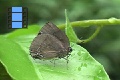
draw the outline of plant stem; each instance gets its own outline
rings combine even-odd
[[[78,39],[78,43],[86,43],[90,41],[97,36],[97,35],[101,29],[103,27],[107,25],[120,25],[120,19],[112,18],[108,18],[110,19],[103,19],[93,20],[89,20],[79,21],[71,22],[72,27],[82,27],[86,28],[84,27],[96,26],[97,28],[95,32],[87,39],[83,40]],[[65,27],[65,24],[60,25],[58,27],[62,29],[66,28]]]
[[[101,26],[97,27],[97,28],[93,34],[87,39],[83,40],[79,40],[78,43],[86,43],[90,41],[95,38],[100,31],[102,27],[103,26]]]
[[[103,19],[93,20],[89,20],[79,21],[71,22],[72,27],[89,27],[93,25],[97,27],[97,26],[101,26],[102,24],[102,26],[111,25],[120,25],[120,19],[112,18],[108,19]],[[65,28],[65,24],[64,24],[57,26],[61,29],[64,29]]]

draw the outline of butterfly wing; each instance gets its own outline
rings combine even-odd
[[[62,58],[60,57],[64,57],[68,54],[67,53],[65,49],[60,40],[59,40],[55,37],[53,35],[47,34],[42,34],[38,35],[38,36],[34,38],[33,42],[31,44],[30,49],[30,53],[33,58],[44,59],[49,59],[58,57]]]
[[[45,24],[47,25],[44,25],[39,33],[44,34],[50,34],[54,36],[61,41],[65,48],[68,49],[69,46],[70,48],[70,44],[68,38],[65,33],[60,30],[57,26],[50,22],[49,22],[47,23]]]

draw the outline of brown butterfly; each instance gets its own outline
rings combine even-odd
[[[30,54],[33,58],[38,59],[46,59],[59,58],[63,58],[67,56],[67,57],[69,56],[69,52],[73,51],[72,50],[71,46],[70,48],[70,43],[67,36],[66,37],[65,33],[60,30],[57,26],[50,22],[49,22],[45,24],[42,28],[38,34],[34,39],[31,44],[30,49]]]

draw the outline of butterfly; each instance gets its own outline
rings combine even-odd
[[[70,43],[68,38],[65,33],[60,30],[57,26],[50,22],[49,22],[45,24],[41,29],[38,34],[33,40],[30,46],[30,55],[35,59],[43,59],[47,60],[48,59],[59,58],[63,58],[67,56],[67,57],[71,54],[69,54],[72,50],[71,46],[70,48]]]

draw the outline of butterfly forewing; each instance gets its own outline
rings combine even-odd
[[[68,46],[70,46],[69,40],[68,39],[65,33],[60,30],[57,26],[50,22],[49,22],[47,23],[45,24],[47,25],[44,25],[40,32],[40,33],[45,34],[50,34],[54,36],[62,42],[62,46],[63,44],[64,46],[67,50]]]

